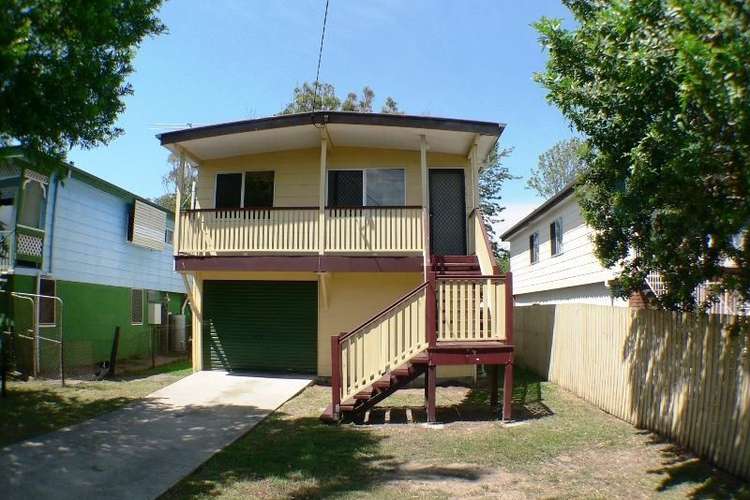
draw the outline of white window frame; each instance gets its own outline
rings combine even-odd
[[[556,257],[561,255],[564,253],[563,234],[564,234],[563,227],[563,219],[561,215],[552,220],[550,226],[555,225],[555,240],[553,243],[552,234],[550,234],[550,252],[552,257]]]
[[[326,170],[326,180],[324,197],[327,205],[329,189],[328,172],[337,171],[362,171],[362,207],[376,208],[380,205],[366,205],[367,199],[366,195],[367,191],[367,177],[366,172],[373,170],[399,170],[403,171],[404,202],[402,206],[407,206],[406,200],[407,196],[407,192],[406,188],[407,184],[407,169],[403,166],[394,166],[390,167],[382,166],[377,167],[367,168],[354,168],[342,167],[330,168]]]
[[[277,198],[276,194],[277,185],[276,181],[277,179],[276,170],[271,168],[266,169],[257,169],[243,170],[242,172],[234,171],[219,171],[214,174],[213,206],[214,210],[216,208],[218,181],[218,175],[241,174],[241,187],[240,208],[244,208],[245,194],[245,179],[246,173],[257,172],[273,172],[273,184],[272,207],[275,207]]]
[[[534,265],[539,263],[540,259],[540,255],[539,232],[534,230],[529,236],[529,241],[530,265]]]
[[[130,288],[130,324],[134,326],[142,326],[144,323],[144,307],[145,299],[144,301],[145,290],[141,288]],[[133,305],[133,292],[140,291],[141,295],[141,322],[133,322],[133,314],[134,310]]]

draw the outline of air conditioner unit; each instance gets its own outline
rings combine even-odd
[[[148,303],[148,323],[151,325],[158,325],[162,324],[162,305],[159,303]]]

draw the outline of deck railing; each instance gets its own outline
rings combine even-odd
[[[437,279],[437,342],[451,341],[458,342],[485,341],[506,341],[506,285],[503,277],[490,276],[486,277],[467,276],[465,277],[442,277]]]
[[[423,248],[423,227],[421,207],[378,207],[328,208],[323,213],[323,232],[320,227],[321,213],[317,207],[275,207],[271,208],[185,210],[180,212],[176,238],[177,242],[176,254],[185,255],[237,255],[257,253],[292,253],[313,254],[321,252],[342,253],[399,253],[420,254]]]
[[[205,209],[181,211],[178,240],[178,253],[192,255],[208,255],[225,253],[236,254],[255,252],[315,253],[318,248],[319,212],[317,208],[293,208],[228,209],[224,210]]]
[[[332,252],[369,252],[376,253],[399,252],[421,252],[423,247],[422,211],[421,207],[354,207],[350,208],[326,208],[325,226],[326,230],[325,249]]]
[[[7,272],[14,268],[15,260],[14,254],[15,244],[15,240],[14,231],[10,230],[0,231],[0,273]]]
[[[426,331],[426,312],[429,283],[425,282],[360,326],[350,332],[331,338],[332,354],[332,387],[334,394],[334,407],[339,403],[349,398],[393,369],[405,363],[428,346]]]

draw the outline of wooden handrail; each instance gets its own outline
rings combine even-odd
[[[503,281],[507,278],[508,274],[486,275],[472,275],[469,274],[465,275],[458,275],[438,276],[436,279],[439,281],[462,280],[472,280],[481,281],[492,280]]]
[[[241,211],[261,211],[266,210],[271,211],[294,210],[318,210],[319,207],[311,207],[307,206],[301,207],[293,207],[247,207],[225,208],[209,208],[195,209],[181,210],[181,213],[187,214],[198,213]]]
[[[428,286],[429,282],[428,280],[398,299],[393,303],[357,327],[346,333],[341,334],[337,337],[339,342],[340,343],[383,317],[399,306],[402,303],[408,300]]]
[[[498,272],[499,268],[494,257],[493,247],[488,234],[485,226],[483,217],[484,215],[481,208],[477,207],[470,213],[469,217],[474,216],[479,218],[480,227],[485,245],[487,251],[490,256],[494,262],[492,266],[494,272]]]
[[[369,205],[370,206],[354,205],[349,205],[345,206],[326,206],[325,209],[327,210],[344,209],[352,210],[350,209],[366,209],[370,210],[377,209],[420,209],[423,207],[420,205],[379,205],[375,206]]]

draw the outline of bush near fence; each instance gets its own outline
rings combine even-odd
[[[637,426],[660,433],[738,476],[750,479],[750,334],[746,317],[679,313],[578,304],[561,304],[520,307],[514,309],[514,342],[518,361],[560,386],[593,403],[603,410]]]

